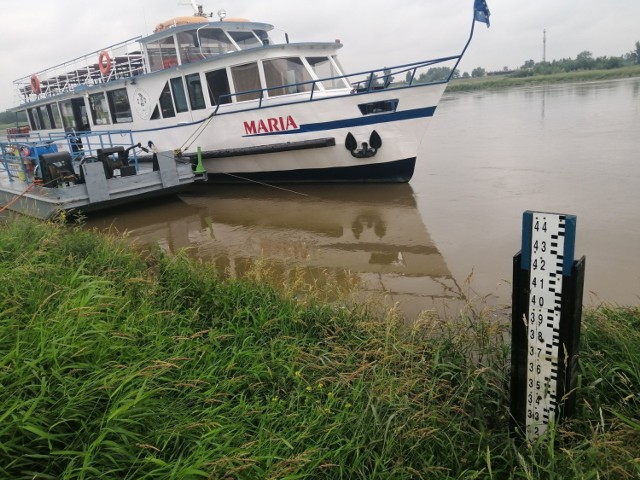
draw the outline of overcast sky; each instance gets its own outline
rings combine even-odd
[[[339,54],[346,71],[359,71],[460,53],[467,39],[474,0],[233,0],[206,1],[204,7],[207,12],[225,9],[229,17],[242,17],[275,25],[275,36],[287,31],[291,41],[331,41],[339,38],[345,46]],[[2,28],[0,32],[0,111],[15,105],[12,81],[135,36],[151,33],[156,24],[173,17],[192,14],[189,2],[174,0],[23,0],[0,0],[2,7]],[[640,0],[487,0],[491,13],[491,29],[478,22],[474,39],[460,67],[462,72],[481,66],[488,70],[519,67],[526,59],[542,60],[543,28],[547,30],[547,60],[572,57],[585,50],[591,51],[595,57],[620,55],[632,50],[636,41],[640,40]]]

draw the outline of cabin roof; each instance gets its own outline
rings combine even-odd
[[[216,28],[228,31],[248,31],[259,30],[270,31],[274,29],[273,25],[264,23],[256,22],[223,21],[209,22],[205,21],[201,23],[194,23],[176,26],[167,28],[161,31],[139,39],[141,43],[149,43],[172,35],[176,33],[187,31],[192,31],[202,27],[211,28]]]

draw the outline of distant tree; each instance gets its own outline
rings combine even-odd
[[[635,51],[630,51],[624,55],[624,59],[626,63],[630,64],[634,64],[638,63],[638,58]]]
[[[410,83],[413,76],[413,70],[408,70],[410,71],[407,71],[405,79],[405,83],[408,84]]]
[[[0,112],[0,124],[7,124],[26,123],[26,116],[23,111],[18,114],[14,112],[7,111],[3,112]]]
[[[636,64],[640,64],[640,41],[637,41],[635,44],[635,50],[631,52],[634,55],[635,61]]]
[[[462,75],[462,78],[470,78],[470,74],[468,72],[464,72]]]
[[[446,80],[451,73],[451,69],[448,67],[432,67],[425,72],[421,73],[417,80],[419,84],[420,83],[428,83]]]
[[[525,62],[520,68],[525,69],[530,69],[534,68],[535,64],[535,60],[531,59],[526,61]]]
[[[475,78],[484,76],[486,72],[484,68],[480,67],[476,67],[476,68],[472,70],[471,76]]]
[[[576,69],[591,69],[594,67],[595,61],[591,52],[587,51],[583,51],[577,55],[576,60]]]
[[[388,86],[394,81],[395,77],[391,75],[391,71],[389,68],[385,68],[383,72],[382,83],[387,86]]]

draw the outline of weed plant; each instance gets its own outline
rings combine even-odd
[[[123,242],[75,227],[15,218],[0,229],[0,478],[15,479],[494,479],[628,479],[640,477],[640,309],[604,307],[587,313],[584,322],[577,417],[551,428],[547,437],[531,444],[513,438],[509,430],[509,357],[506,320],[483,309],[469,308],[449,319],[427,314],[408,329],[394,316],[376,318],[366,306],[347,307],[306,296],[304,301],[253,280],[221,280],[213,266],[182,255],[170,257],[157,252],[140,253]]]

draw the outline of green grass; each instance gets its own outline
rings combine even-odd
[[[582,82],[608,80],[635,77],[640,76],[640,65],[633,65],[620,68],[605,70],[590,70],[544,75],[536,75],[528,77],[516,77],[504,76],[484,77],[452,80],[447,87],[447,92],[471,91],[491,89],[503,89],[513,87],[559,83]]]
[[[337,302],[319,302],[313,291],[301,300],[248,280],[221,280],[212,266],[181,255],[173,257],[135,251],[123,242],[70,226],[15,218],[0,229],[0,478],[23,479],[468,479],[541,478],[628,479],[640,476],[640,310],[636,308],[600,308],[585,315],[577,418],[551,429],[549,439],[527,445],[510,436],[508,402],[509,350],[505,345],[506,321],[487,309],[468,307],[458,316],[444,320],[428,314],[409,329],[392,318],[374,318],[366,306],[346,307]]]

